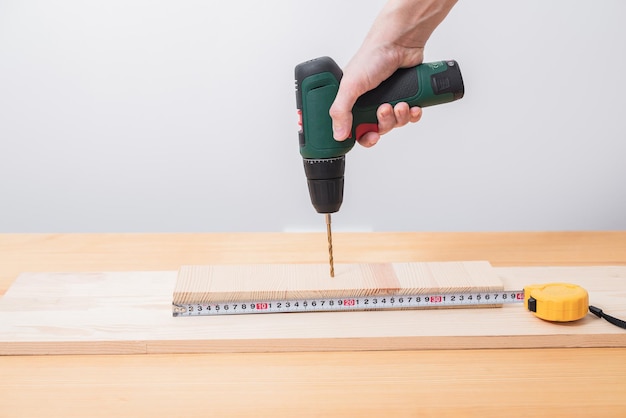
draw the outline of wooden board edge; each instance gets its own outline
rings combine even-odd
[[[380,337],[364,339],[358,338],[279,339],[253,340],[247,342],[241,339],[221,340],[157,340],[126,342],[115,341],[81,342],[58,342],[53,344],[34,342],[0,342],[0,356],[25,355],[112,355],[148,354],[255,353],[306,352],[362,351],[448,350],[469,349],[527,349],[550,348],[626,348],[626,333],[620,334],[568,335],[534,335],[526,336],[512,335],[490,336],[442,336]]]
[[[443,350],[474,349],[526,349],[549,348],[609,348],[626,347],[626,335],[610,334],[597,334],[595,335],[547,335],[525,336],[510,335],[492,336],[447,336],[443,337],[423,336],[399,337],[378,337],[365,340],[358,338],[322,338],[313,340],[293,339],[256,340],[246,344],[239,340],[199,341],[149,341],[147,348],[149,354],[233,353],[296,352],[370,351]]]
[[[39,355],[112,355],[135,354],[148,354],[148,347],[146,341],[64,341],[55,342],[22,341],[18,342],[0,342],[0,356],[14,356],[18,355],[22,356]]]

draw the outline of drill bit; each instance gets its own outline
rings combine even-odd
[[[328,212],[325,216],[327,229],[328,249],[329,253],[330,275],[332,277],[334,277],[334,267],[333,252],[332,241],[331,220],[331,216]]]

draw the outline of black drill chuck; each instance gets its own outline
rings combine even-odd
[[[334,213],[339,210],[343,201],[345,161],[345,155],[340,157],[324,159],[303,159],[304,168],[307,180],[310,197],[315,210],[319,213]]]

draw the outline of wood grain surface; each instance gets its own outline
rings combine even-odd
[[[176,270],[182,265],[261,263],[328,263],[326,233],[241,233],[187,234],[112,234],[0,234],[0,294],[8,289],[13,280],[22,272],[42,272],[165,271]],[[335,263],[410,262],[474,260],[487,260],[494,266],[625,265],[626,261],[626,231],[570,231],[566,232],[506,232],[424,233],[402,232],[354,233],[333,233]]]
[[[258,300],[269,300],[358,297],[395,294],[410,295],[449,292],[496,291],[504,289],[502,283],[489,263],[482,261],[467,262],[383,263],[341,264],[335,265],[335,277],[330,278],[327,265],[321,264],[260,264],[183,266],[179,269],[173,294],[173,303],[178,304],[240,302]]]
[[[439,417],[621,417],[626,416],[626,348],[575,348],[440,350],[433,350],[120,355],[0,356],[0,417],[118,417],[227,416],[290,417],[348,416]],[[5,293],[20,273],[28,272],[82,272],[170,271],[172,275],[183,264],[240,263],[327,263],[325,233],[299,234],[262,233],[224,234],[0,234],[0,294]],[[487,260],[494,266],[626,266],[626,231],[576,231],[566,232],[413,233],[335,233],[335,253],[340,263]],[[499,270],[504,280],[520,276],[507,269]],[[545,277],[532,269],[538,280]]]
[[[26,273],[20,276],[0,301],[0,354],[112,354],[331,351],[498,348],[589,347],[626,347],[626,332],[590,314],[581,320],[570,323],[552,323],[538,319],[524,309],[522,304],[514,304],[495,309],[466,309],[348,312],[333,312],[205,317],[172,317],[171,299],[177,276],[177,272],[110,272],[106,273]],[[567,281],[586,287],[593,303],[612,315],[626,317],[626,266],[603,266],[599,267],[520,267],[494,268],[494,279],[507,289],[519,290],[529,284]],[[326,265],[319,265],[320,271],[326,272]]]

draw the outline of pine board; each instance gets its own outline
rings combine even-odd
[[[304,351],[502,348],[579,347],[626,347],[626,332],[591,315],[575,323],[555,324],[540,320],[524,310],[520,303],[493,309],[464,309],[307,313],[210,317],[171,317],[172,296],[178,275],[176,271],[150,272],[54,273],[22,273],[0,300],[0,354],[95,354]],[[579,284],[589,291],[591,303],[618,317],[626,317],[626,267],[605,266],[601,267],[507,267],[493,268],[505,289],[519,289],[528,284],[563,281]]]
[[[445,292],[494,291],[504,290],[502,283],[489,263],[485,261],[473,261],[469,262],[433,262],[338,264],[335,268],[335,278],[330,278],[327,264],[255,264],[182,266],[179,271],[173,296],[173,303],[183,304],[190,303],[208,303],[239,302],[255,300],[275,300],[379,296],[391,294],[403,295]]]

